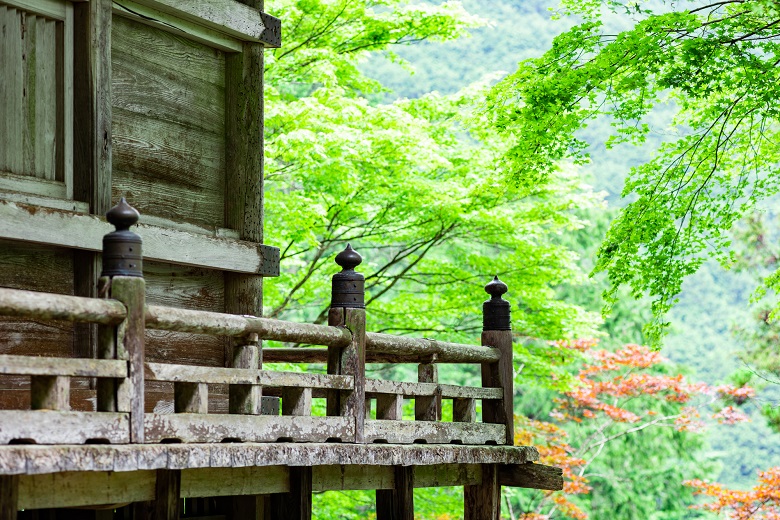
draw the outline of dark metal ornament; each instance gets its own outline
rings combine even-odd
[[[102,270],[101,276],[113,277],[120,276],[143,277],[142,266],[142,241],[140,236],[128,229],[139,221],[140,215],[138,211],[127,203],[123,196],[118,204],[109,210],[106,215],[108,222],[115,226],[116,230],[103,236]]]
[[[362,262],[362,257],[352,248],[350,244],[347,244],[346,248],[336,256],[335,260],[338,265],[342,267],[342,271],[332,276],[332,295],[331,308],[336,308],[340,307],[349,308],[365,308],[364,297],[364,275],[353,270]]]
[[[483,330],[511,330],[511,324],[510,315],[511,307],[510,302],[502,299],[502,295],[506,293],[508,289],[507,285],[499,280],[496,275],[494,279],[485,286],[485,291],[492,297],[483,303]]]

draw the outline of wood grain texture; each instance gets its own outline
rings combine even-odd
[[[68,411],[70,408],[70,378],[62,376],[33,376],[31,379],[31,408],[34,410],[47,410]]]
[[[19,505],[18,497],[19,493],[19,477],[15,475],[0,475],[0,520],[16,520],[17,516],[17,511],[23,507]]]
[[[129,443],[129,423],[127,414],[103,412],[99,413],[81,412],[0,410],[0,444],[7,444],[12,441],[33,440],[39,444],[82,444],[90,440],[103,440],[113,443]]]
[[[156,472],[155,498],[153,506],[154,516],[154,520],[179,520],[181,509],[180,491],[181,485],[181,470],[175,470],[161,469]]]
[[[466,398],[490,400],[501,399],[504,391],[500,388],[469,387],[432,383],[411,383],[386,380],[366,379],[366,394],[396,394],[406,397],[431,397],[440,395],[446,398]]]
[[[453,422],[467,422],[472,423],[476,421],[476,400],[472,398],[457,398],[453,400]]]
[[[289,491],[286,493],[275,494],[271,496],[271,517],[275,519],[284,520],[310,520],[312,516],[312,467],[297,466],[289,468]]]
[[[127,377],[127,364],[123,361],[103,359],[99,360],[89,359],[79,359],[0,355],[0,374],[56,376],[71,376],[113,378]]]
[[[312,388],[284,388],[282,395],[282,415],[295,416],[311,416],[312,410]]]
[[[437,421],[441,419],[441,390],[438,386],[438,369],[436,363],[426,363],[418,365],[418,381],[421,383],[436,384],[436,389],[428,396],[417,396],[415,399],[415,420],[420,421]]]
[[[33,509],[112,504],[153,500],[155,496],[155,470],[142,470],[131,472],[68,472],[37,475],[26,475],[19,477],[19,508]]]
[[[155,443],[175,438],[184,443],[222,442],[226,440],[239,440],[245,442],[274,442],[280,439],[287,439],[298,442],[323,442],[329,439],[351,440],[354,436],[354,419],[335,417],[267,416],[208,414],[175,414],[169,415],[147,414],[145,420],[147,442]]]
[[[208,413],[208,385],[204,383],[174,383],[174,409],[175,413],[183,413],[204,414]]]
[[[500,512],[501,508],[500,501],[501,496],[500,487],[497,478],[497,469],[495,464],[484,464],[482,467],[482,480],[480,484],[464,486],[464,520],[500,520]]]
[[[354,385],[354,378],[349,376],[318,374],[310,374],[294,372],[281,372],[266,370],[225,368],[179,365],[156,363],[145,363],[145,369],[148,380],[197,383],[226,384],[257,384],[269,387],[326,388],[342,390],[351,390]]]
[[[121,322],[126,316],[126,309],[121,303],[115,300],[103,300],[73,296],[5,288],[0,288],[0,315],[24,318],[32,318],[46,320],[55,320],[74,321],[115,325]]]
[[[286,465],[332,465],[349,464],[371,466],[460,464],[522,464],[539,459],[538,451],[532,447],[437,445],[342,444],[337,443],[216,443],[210,444],[86,445],[53,446],[35,445],[20,445],[0,446],[0,474],[43,474],[73,471],[128,471],[162,469],[230,468],[255,466],[260,467]]]
[[[208,236],[203,234],[140,224],[134,230],[143,237],[145,260],[157,260],[176,264],[266,275],[278,275],[278,248],[263,246],[244,241]],[[114,229],[102,219],[69,211],[65,211],[0,200],[0,238],[11,240],[40,243],[97,252],[102,249],[102,237]]]
[[[418,422],[407,421],[367,420],[364,428],[365,442],[385,442],[393,444],[423,443],[432,444],[447,444],[451,443],[474,444],[496,444],[504,442],[504,425],[473,423]]]
[[[73,115],[74,148],[73,159],[73,195],[76,200],[88,203],[90,214],[104,215],[111,208],[112,162],[112,93],[111,84],[112,66],[111,61],[112,19],[111,0],[94,0],[89,2],[75,2],[74,7],[73,74],[74,78]]]
[[[118,400],[119,410],[130,413],[130,438],[133,443],[144,443],[144,364],[145,356],[144,329],[145,283],[143,278],[115,276],[111,281],[111,296],[124,304],[127,309],[127,316],[124,322],[119,326],[117,334],[117,358],[128,360],[129,378],[120,383]]]
[[[262,387],[257,384],[235,384],[229,386],[229,413],[259,415],[262,410]],[[232,344],[232,354],[231,367],[241,369],[257,369],[261,367],[261,354],[259,342],[254,334],[251,340],[243,339]]]
[[[512,358],[513,354],[513,340],[511,331],[482,331],[482,344],[497,348],[501,355],[501,359],[496,363],[482,365],[482,381],[484,387],[497,387],[503,389],[503,397],[501,401],[483,403],[483,422],[494,423],[504,424],[506,430],[504,444],[514,445],[514,420],[513,399],[514,393],[513,386],[514,378]]]
[[[397,466],[393,468],[394,481],[392,490],[377,490],[376,495],[377,520],[414,520],[414,469],[410,466]]]
[[[398,394],[381,394],[376,396],[376,418],[379,420],[401,420],[402,416],[403,396]]]
[[[202,497],[280,493],[289,491],[288,471],[288,466],[279,466],[226,468],[210,468],[182,470],[181,495],[185,497]]]
[[[529,462],[525,464],[501,465],[498,468],[498,480],[499,484],[504,486],[548,490],[562,490],[564,482],[562,468]]]
[[[429,362],[434,355],[437,363],[455,362],[460,363],[470,363],[497,362],[500,358],[500,354],[495,348],[442,342],[428,339],[416,338],[369,332],[366,336],[366,345],[367,351],[373,354],[385,354],[391,356],[401,356],[405,358],[411,358],[415,360],[409,362]]]
[[[115,198],[124,195],[142,213],[213,227],[224,227],[224,175],[225,171],[224,106],[225,57],[223,53],[179,36],[118,17],[113,31],[112,58],[119,75],[112,85],[114,100],[113,126],[114,136],[113,194]],[[154,91],[156,96],[143,95]],[[143,197],[133,196],[142,193]]]

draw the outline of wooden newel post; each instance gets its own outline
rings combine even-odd
[[[505,444],[514,445],[513,396],[513,351],[510,315],[510,303],[501,297],[508,289],[506,284],[500,281],[497,276],[485,286],[485,291],[492,297],[483,303],[483,330],[481,340],[482,345],[497,348],[500,353],[500,360],[496,363],[483,363],[482,368],[482,381],[483,387],[503,388],[503,398],[499,401],[486,401],[483,405],[483,421],[489,423],[506,424]]]
[[[342,271],[332,277],[332,299],[328,319],[328,325],[345,327],[350,330],[352,337],[350,345],[344,348],[329,347],[328,356],[328,373],[354,376],[354,391],[329,391],[327,401],[328,415],[335,416],[355,417],[355,442],[360,443],[364,440],[365,402],[365,325],[364,276],[354,270],[362,261],[361,256],[348,244],[345,250],[338,254],[335,260],[338,265],[342,267]]]
[[[144,443],[144,342],[145,320],[145,282],[143,278],[141,238],[128,229],[140,218],[140,214],[123,199],[106,214],[107,220],[117,228],[103,237],[103,266],[99,282],[99,295],[121,301],[127,308],[127,318],[115,329],[101,327],[99,331],[98,357],[128,360],[129,374],[125,380],[98,380],[98,410],[128,412],[130,416],[130,442],[135,443]]]
[[[496,277],[484,289],[492,297],[483,303],[483,330],[481,340],[482,345],[497,348],[501,354],[498,363],[482,363],[482,387],[503,388],[503,396],[501,400],[483,401],[483,422],[490,423],[505,424],[506,428],[505,444],[514,445],[513,406],[513,392],[512,337],[510,315],[510,303],[501,298],[508,291],[507,286]],[[498,520],[500,516],[500,501],[501,491],[497,476],[497,466],[493,464],[482,464],[482,483],[475,485],[464,486],[464,520]]]

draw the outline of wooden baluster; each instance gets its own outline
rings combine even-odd
[[[312,406],[312,388],[285,388],[282,392],[282,415],[299,416],[311,416]]]
[[[401,420],[402,416],[403,396],[398,394],[379,394],[376,399],[377,405],[376,418],[384,420]]]
[[[376,490],[377,520],[414,520],[414,489],[413,466],[394,466],[394,486],[391,490]]]
[[[355,418],[355,435],[354,442],[363,442],[363,431],[365,419],[365,327],[364,278],[362,274],[354,272],[354,268],[362,262],[361,256],[348,245],[346,249],[337,255],[336,262],[342,267],[342,271],[333,276],[332,299],[328,323],[332,326],[343,326],[350,330],[352,337],[350,345],[344,348],[330,347],[328,351],[328,373],[354,376],[354,391],[329,391],[327,409],[330,416],[347,416]]]
[[[229,412],[235,414],[257,415],[261,414],[262,398],[262,389],[260,385],[229,385]],[[233,348],[233,353],[231,365],[233,368],[250,369],[257,369],[262,367],[262,353],[257,333],[237,341]]]
[[[66,411],[70,409],[70,378],[66,376],[31,376],[31,408],[34,410],[53,410]]]
[[[441,420],[441,394],[438,390],[435,395],[415,398],[415,419],[419,421],[436,421]],[[438,383],[438,370],[434,355],[431,363],[423,363],[418,365],[418,382],[425,383]]]
[[[473,423],[476,419],[476,400],[472,398],[455,398],[453,401],[453,422],[468,422]]]

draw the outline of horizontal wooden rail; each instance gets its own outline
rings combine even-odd
[[[260,339],[340,347],[347,347],[351,341],[350,331],[344,328],[321,325],[298,323],[259,317],[243,316],[212,312],[181,309],[150,305],[146,309],[146,328],[153,329],[214,335],[239,336],[256,333]]]
[[[0,288],[0,315],[12,317],[59,320],[94,323],[112,325],[120,323],[126,317],[126,308],[117,300],[99,299],[37,292],[4,288]]]
[[[414,383],[367,379],[365,383],[365,394],[390,394],[401,395],[405,397],[419,397],[440,395],[445,398],[489,399],[494,400],[503,398],[503,390],[499,388],[470,387],[432,383]]]
[[[155,381],[220,384],[258,384],[262,386],[277,387],[320,388],[326,389],[347,390],[354,388],[354,378],[350,376],[269,371],[265,370],[179,365],[160,363],[145,363],[145,379]]]
[[[499,361],[501,352],[491,347],[477,346],[443,342],[434,340],[399,336],[368,332],[366,336],[366,346],[367,352],[396,356],[418,356],[441,363],[491,363]]]
[[[104,378],[126,378],[128,373],[128,365],[126,361],[119,360],[86,359],[7,355],[0,355],[0,375],[30,375],[91,377]]]

